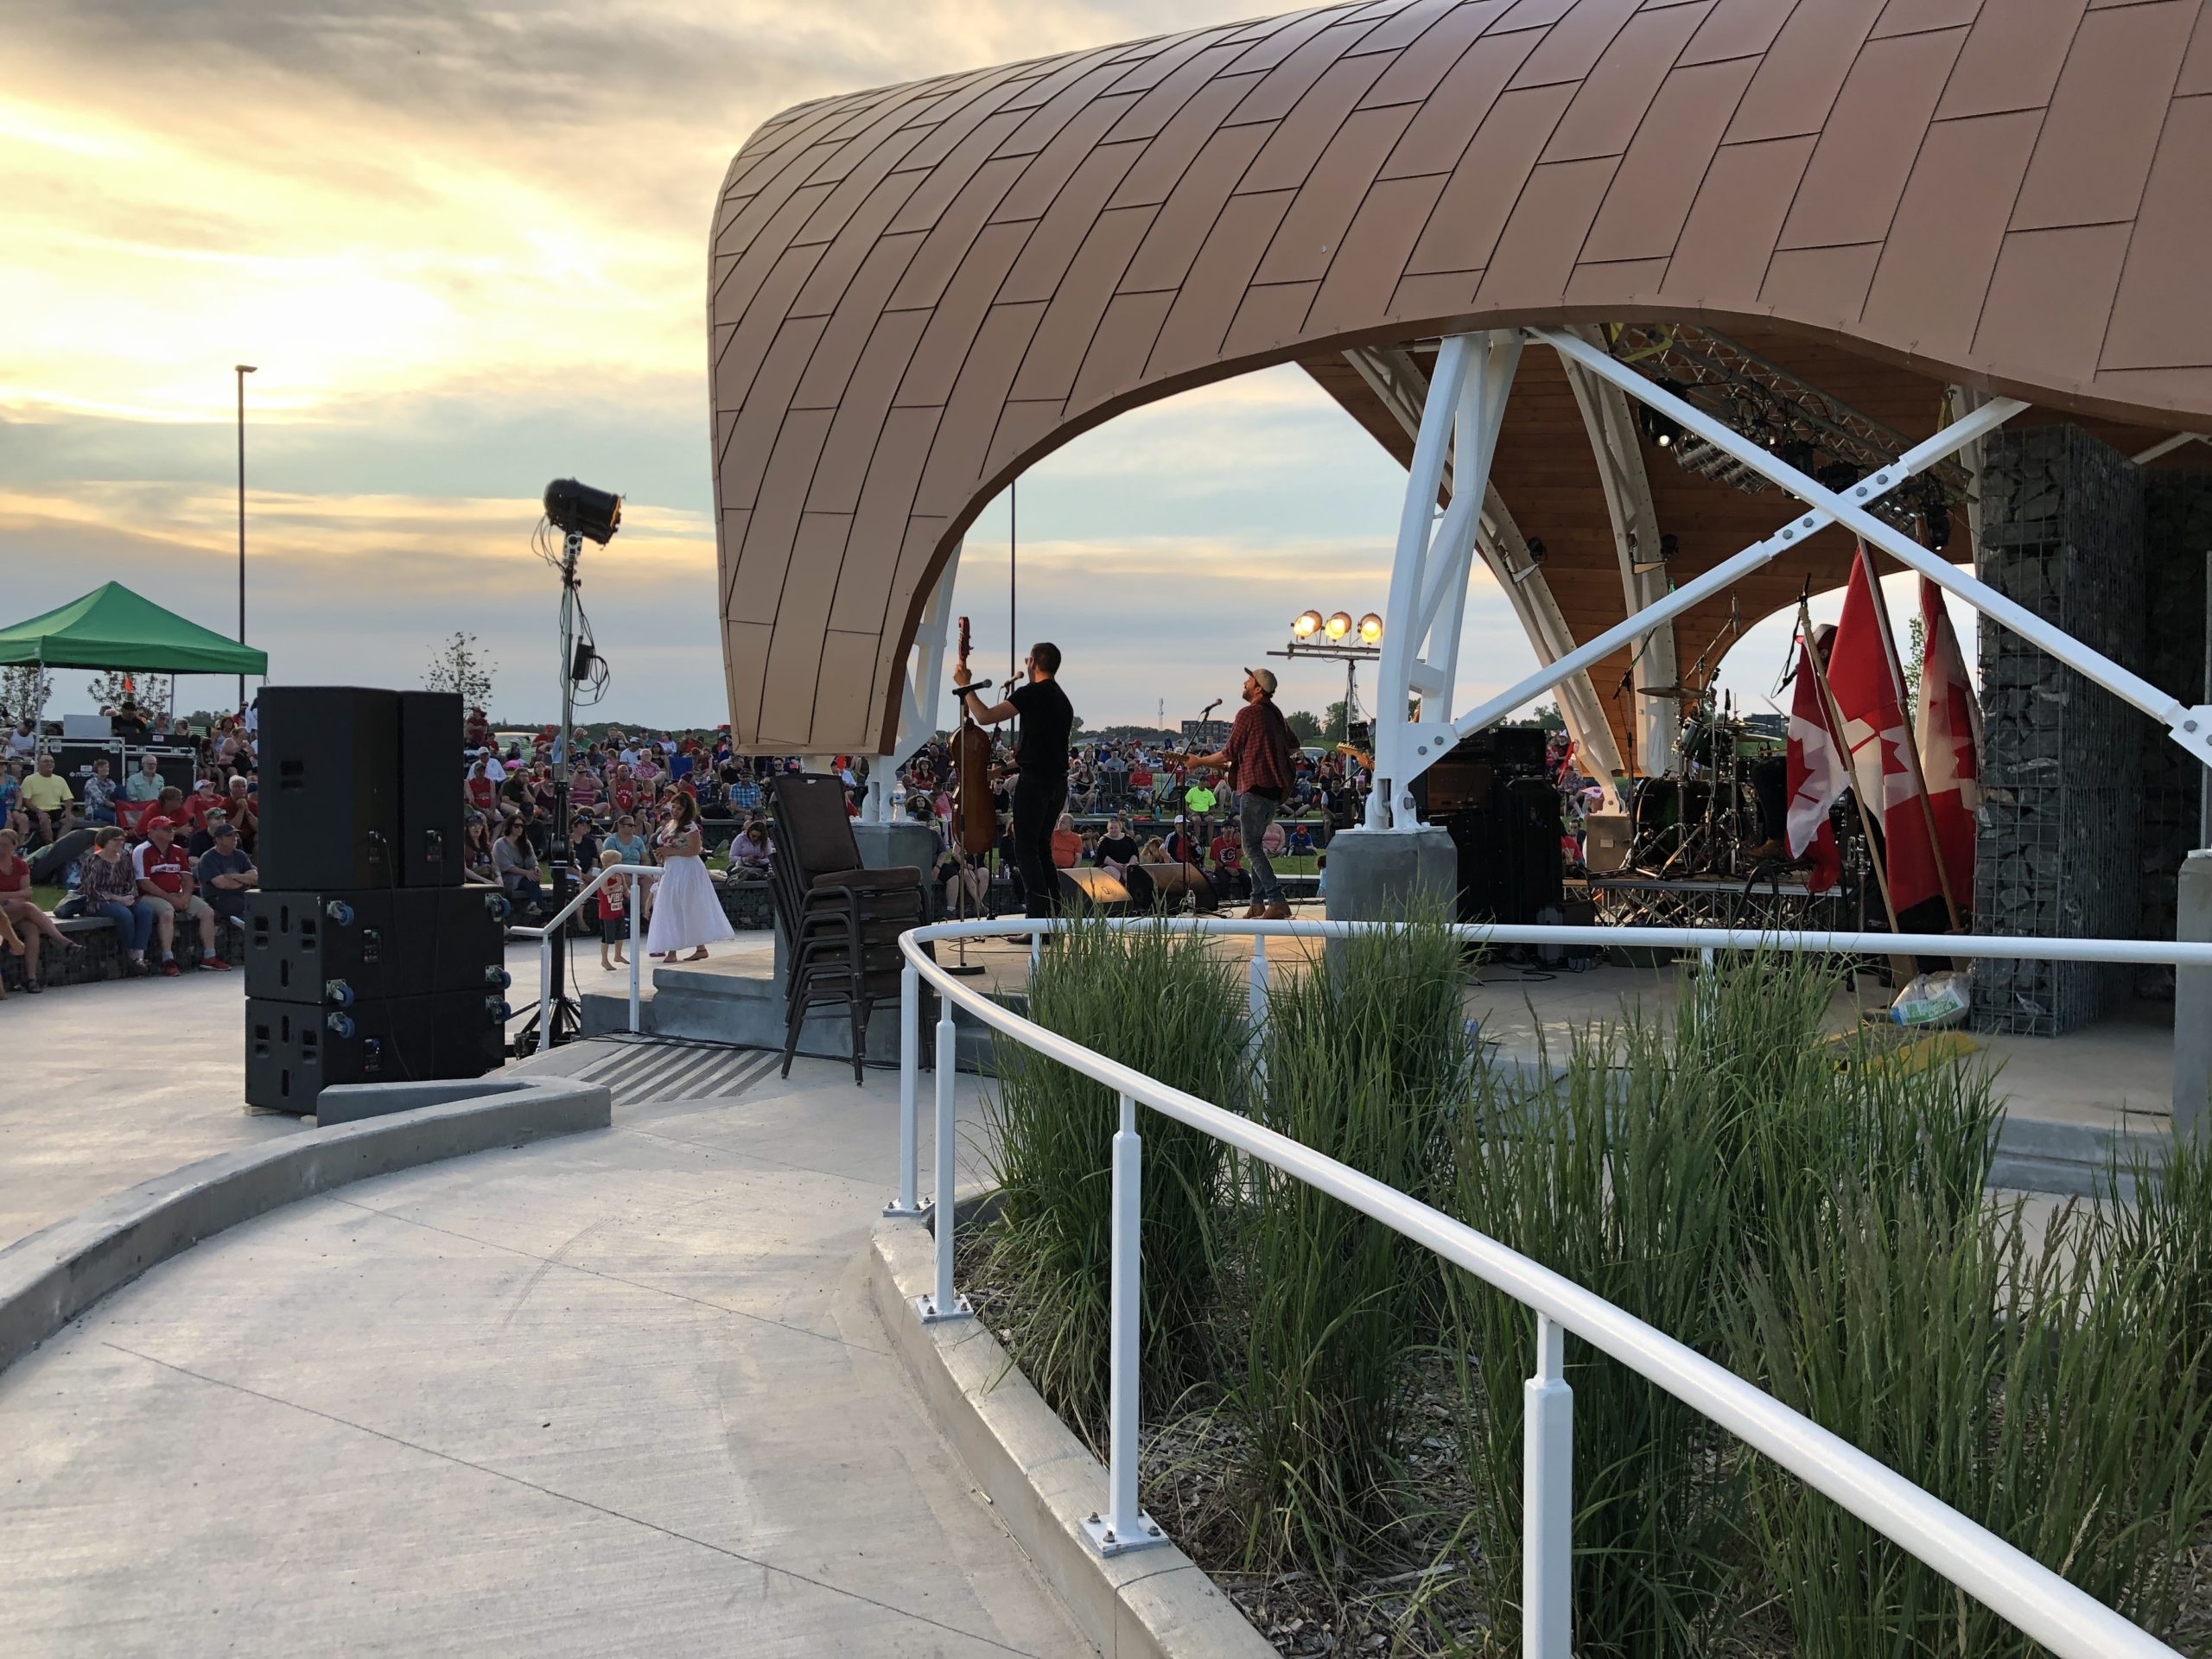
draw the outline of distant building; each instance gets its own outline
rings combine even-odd
[[[1181,746],[1186,752],[1201,753],[1218,752],[1226,746],[1230,731],[1230,722],[1210,719],[1202,721],[1187,720],[1181,722]]]

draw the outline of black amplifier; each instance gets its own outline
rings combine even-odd
[[[245,1099],[251,1106],[302,1115],[315,1113],[321,1089],[337,1084],[476,1077],[503,1064],[505,1005],[498,990],[470,990],[382,999],[344,1009],[248,996],[245,1005]]]
[[[312,892],[260,891],[247,893],[245,990],[248,996],[340,1006],[372,1000],[436,993],[502,993],[508,981],[504,964],[506,900],[493,889],[473,887]]]

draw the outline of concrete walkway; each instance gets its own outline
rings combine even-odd
[[[1089,1652],[927,1421],[868,1302],[861,1271],[867,1234],[894,1175],[895,1077],[804,1060],[785,1085],[766,1067],[709,1054],[680,1071],[713,1097],[618,1103],[616,1128],[363,1182],[238,1228],[154,1271],[0,1377],[0,1597],[10,1655],[1081,1654]],[[597,1065],[639,1078],[641,1056],[594,1043],[544,1058],[564,1071]]]

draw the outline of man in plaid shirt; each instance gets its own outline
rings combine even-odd
[[[1278,813],[1289,790],[1296,743],[1274,700],[1278,678],[1272,671],[1247,669],[1242,693],[1244,704],[1234,721],[1225,749],[1212,754],[1191,756],[1188,764],[1193,768],[1225,766],[1238,796],[1238,827],[1243,847],[1252,866],[1252,901],[1245,919],[1290,919],[1287,898],[1264,849],[1264,834]]]

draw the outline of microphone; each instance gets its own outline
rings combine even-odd
[[[1224,699],[1217,698],[1204,708],[1199,717],[1201,721],[1210,718],[1214,710],[1220,707]]]

